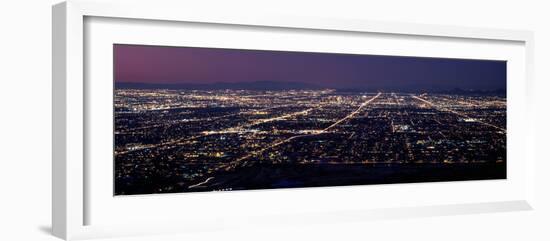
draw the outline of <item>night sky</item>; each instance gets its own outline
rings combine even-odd
[[[193,84],[203,84],[268,81],[305,83],[325,88],[372,88],[410,90],[420,89],[448,90],[455,89],[494,90],[506,88],[506,61],[500,61],[387,56],[297,52],[183,47],[172,47],[137,45],[124,45],[114,44],[114,67],[116,83]]]

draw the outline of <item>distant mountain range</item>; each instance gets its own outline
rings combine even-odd
[[[506,95],[506,89],[485,90],[471,90],[473,89],[466,90],[458,88],[453,88],[455,89],[447,90],[437,91],[437,93],[453,94],[468,95]]]
[[[339,92],[375,92],[379,91],[386,92],[391,92],[414,93],[421,93],[425,92],[430,93],[446,94],[467,95],[506,95],[506,89],[483,90],[473,89],[468,89],[454,88],[450,89],[430,88],[344,88],[342,89],[335,89]]]
[[[358,87],[352,88],[335,88],[300,82],[257,81],[256,81],[254,82],[242,82],[201,84],[183,83],[128,83],[115,83],[115,89],[161,89],[184,90],[221,90],[225,89],[238,90],[272,90],[276,91],[281,90],[315,90],[331,88],[331,89],[335,89],[339,92],[374,92],[378,91],[391,92],[405,92],[416,93],[423,92],[449,94],[472,95],[506,95],[506,89],[486,90],[478,90],[455,88],[451,89],[433,88],[411,88],[410,86],[406,88],[374,88],[362,88]]]

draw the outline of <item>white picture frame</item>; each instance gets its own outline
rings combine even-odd
[[[533,125],[529,125],[531,113],[530,106],[532,89],[533,59],[533,34],[527,31],[383,22],[343,19],[323,19],[259,14],[239,15],[209,15],[205,9],[189,9],[185,3],[173,2],[168,3],[111,1],[107,2],[71,0],[53,6],[53,33],[53,115],[52,220],[53,234],[64,239],[77,239],[128,235],[192,231],[234,225],[246,225],[252,220],[258,225],[276,224],[285,225],[301,221],[320,222],[338,222],[344,220],[360,220],[474,213],[519,210],[529,210],[533,208],[535,167]],[[99,18],[121,19],[139,24],[149,21],[156,22],[150,27],[153,31],[156,25],[164,23],[195,23],[224,25],[225,29],[247,26],[261,29],[316,31],[321,34],[329,32],[342,33],[364,33],[390,35],[397,38],[422,37],[433,39],[449,39],[463,41],[481,41],[488,45],[496,42],[509,43],[520,46],[513,56],[521,56],[520,67],[512,83],[517,87],[514,93],[515,119],[509,128],[520,130],[513,136],[519,151],[515,154],[522,159],[517,165],[521,171],[520,180],[509,184],[480,183],[488,188],[502,188],[501,194],[495,193],[495,198],[484,198],[450,199],[439,202],[411,202],[407,205],[397,202],[393,205],[381,205],[366,210],[353,205],[348,209],[329,208],[325,211],[315,207],[304,211],[298,210],[283,212],[282,207],[269,210],[253,207],[251,212],[237,215],[233,212],[210,214],[215,218],[227,217],[226,221],[212,222],[207,220],[191,221],[184,226],[180,220],[169,217],[162,218],[150,212],[144,212],[147,218],[154,220],[154,225],[148,223],[141,226],[139,217],[134,223],[126,219],[120,219],[125,225],[111,223],[103,225],[90,222],[89,216],[104,209],[103,218],[117,219],[117,215],[129,214],[123,211],[116,213],[111,212],[117,206],[97,205],[91,210],[89,203],[93,195],[90,181],[86,172],[94,165],[85,161],[85,156],[90,155],[86,141],[89,131],[86,124],[90,117],[86,100],[90,86],[85,83],[87,63],[86,20]],[[160,202],[164,205],[173,205],[184,197],[207,204],[212,195],[231,203],[246,199],[272,200],[281,194],[305,199],[309,196],[324,195],[319,192],[329,192],[333,195],[348,195],[360,198],[368,189],[399,196],[397,189],[407,189],[429,193],[442,190],[450,182],[434,185],[418,184],[369,186],[365,187],[340,187],[310,190],[252,191],[229,193],[185,195],[139,197],[139,201],[126,200],[124,205],[151,205]],[[459,188],[469,188],[479,182],[468,182]],[[506,191],[511,185],[515,188],[509,196]],[[251,213],[264,211],[260,217]]]

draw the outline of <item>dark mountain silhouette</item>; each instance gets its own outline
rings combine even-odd
[[[437,91],[437,93],[449,94],[464,95],[506,95],[506,89],[486,90],[482,90],[468,89],[468,90],[457,88],[453,88],[455,89],[447,90]]]
[[[241,82],[204,84],[182,83],[115,83],[115,89],[161,89],[184,90],[222,90],[226,89],[235,90],[270,90],[274,91],[287,90],[316,90],[330,88],[335,89],[339,92],[379,92],[377,91],[388,92],[420,93],[424,92],[446,94],[469,95],[506,95],[506,89],[486,90],[481,90],[454,88],[455,89],[429,88],[418,88],[408,87],[404,88],[372,87],[340,88],[329,87],[306,83],[300,82],[257,81],[252,82]]]
[[[425,93],[423,92],[432,93],[443,94],[466,95],[493,95],[506,96],[506,89],[487,90],[467,89],[462,89],[458,88],[450,89],[425,88],[378,88],[372,87],[370,88],[336,88],[337,92],[343,93],[345,92],[349,93],[372,92],[379,92],[377,91],[386,92],[414,93]]]

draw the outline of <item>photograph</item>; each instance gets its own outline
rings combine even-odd
[[[507,140],[507,60],[469,59],[295,51],[140,45],[114,43],[113,48],[114,196],[124,195],[321,187],[386,184],[507,179]]]
[[[114,44],[114,161],[115,195],[218,191],[402,183],[499,179],[506,179],[506,61],[301,52]]]

